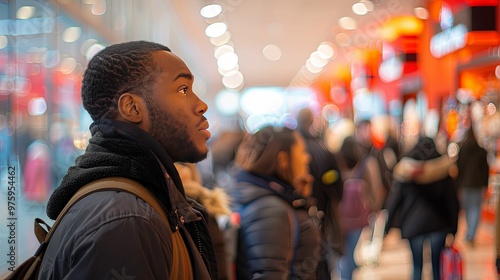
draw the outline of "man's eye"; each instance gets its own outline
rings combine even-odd
[[[187,94],[188,90],[188,88],[186,87],[181,88],[180,90],[183,94]]]

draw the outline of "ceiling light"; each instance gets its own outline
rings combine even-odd
[[[362,3],[365,7],[368,12],[370,12],[374,10],[374,5],[372,1],[368,0],[361,0],[360,3]]]
[[[59,71],[63,73],[64,74],[69,74],[73,72],[75,70],[77,63],[75,59],[71,57],[66,57],[68,58],[63,59],[60,64],[59,67]]]
[[[263,50],[263,55],[268,59],[272,61],[275,61],[280,59],[282,54],[281,50],[278,46],[270,44],[270,45],[265,46]]]
[[[235,68],[238,63],[238,56],[233,52],[227,52],[223,54],[218,58],[217,63],[218,67],[224,70],[231,70]]]
[[[318,54],[324,59],[331,59],[334,57],[335,53],[335,52],[331,44],[324,42],[319,45],[317,49]]]
[[[214,56],[217,60],[223,53],[230,52],[234,52],[234,50],[233,46],[225,44],[217,47],[216,48],[214,52]]]
[[[31,6],[23,6],[19,8],[16,13],[16,18],[19,19],[27,19],[32,18],[35,12],[35,7]]]
[[[200,10],[201,17],[202,16],[207,19],[212,18],[213,18],[219,15],[222,11],[222,6],[218,4],[210,4],[205,6]]]
[[[0,38],[0,49],[1,49],[5,48],[8,44],[8,40],[6,36],[1,35]]]
[[[308,71],[314,74],[319,73],[323,70],[321,67],[319,67],[315,66],[312,62],[311,59],[308,59],[306,62],[306,66],[307,70],[310,70]]]
[[[343,17],[338,20],[338,23],[340,27],[346,30],[352,30],[356,29],[356,22],[353,18],[349,17]]]
[[[79,27],[70,27],[66,29],[65,29],[62,36],[62,40],[69,43],[77,41],[80,38],[81,34],[81,28]]]
[[[223,76],[228,76],[232,75],[235,71],[239,71],[239,66],[237,63],[233,69],[225,70],[218,67],[218,72]]]
[[[363,3],[359,2],[357,3],[355,3],[352,7],[353,12],[358,15],[364,15],[368,12],[366,7]]]
[[[230,76],[225,76],[222,78],[222,82],[226,88],[228,88],[232,89],[240,87],[243,83],[243,76],[241,72],[237,71],[232,75]]]
[[[87,60],[91,60],[92,57],[100,51],[104,49],[105,47],[104,45],[97,43],[95,44],[94,44],[88,48],[86,53],[85,55]]]
[[[322,68],[327,65],[328,61],[322,58],[318,52],[313,52],[310,57],[311,64],[319,68]]]
[[[106,4],[106,0],[98,0],[92,5],[91,12],[95,15],[102,15],[106,13],[107,6]]]
[[[414,9],[414,13],[417,18],[424,20],[428,19],[429,15],[428,10],[422,7],[417,7]]]
[[[217,22],[210,24],[205,30],[206,37],[207,36],[211,38],[215,38],[223,35],[227,30],[227,25],[223,22]]]
[[[215,38],[211,38],[209,39],[212,44],[212,45],[216,46],[220,46],[229,43],[231,39],[231,33],[228,31],[227,31],[222,35],[220,36]]]

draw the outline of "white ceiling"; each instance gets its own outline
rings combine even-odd
[[[305,63],[313,51],[324,41],[335,42],[335,36],[340,32],[346,32],[339,27],[337,21],[341,17],[350,16],[358,21],[358,28],[353,31],[346,31],[353,39],[351,46],[343,47],[336,45],[338,54],[331,64],[349,60],[348,55],[352,49],[361,47],[378,37],[376,30],[388,18],[402,14],[413,14],[413,8],[423,4],[425,0],[373,0],[375,10],[363,16],[354,15],[351,6],[358,1],[350,0],[218,0],[214,1],[192,0],[168,0],[167,4],[172,11],[178,23],[184,28],[186,44],[184,46],[190,49],[192,56],[188,58],[191,68],[195,67],[206,78],[208,95],[216,93],[223,88],[214,53],[214,47],[204,33],[206,27],[211,23],[201,17],[199,11],[207,3],[217,3],[223,6],[223,19],[227,23],[236,54],[239,56],[239,65],[245,81],[245,87],[268,85],[279,86],[288,86],[295,75]],[[279,61],[270,61],[263,56],[262,51],[267,44],[273,44],[281,48],[282,56]]]
[[[373,11],[363,16],[356,16],[352,10],[352,5],[360,0],[127,0],[106,0],[110,9],[104,16],[95,16],[90,12],[92,0],[51,0],[56,3],[70,15],[99,33],[111,43],[127,40],[148,39],[161,42],[167,42],[172,51],[184,59],[195,75],[198,83],[198,93],[206,93],[205,99],[212,99],[216,93],[223,89],[222,77],[217,68],[217,62],[214,56],[214,47],[205,33],[205,28],[211,23],[200,15],[200,9],[208,3],[217,3],[223,7],[222,15],[215,19],[225,21],[231,34],[231,41],[239,58],[239,69],[244,78],[244,87],[263,86],[289,86],[295,76],[305,64],[310,55],[324,41],[333,43],[337,54],[326,68],[325,72],[335,64],[350,61],[349,56],[354,49],[362,48],[367,44],[375,42],[378,37],[377,29],[392,17],[404,14],[413,14],[414,7],[425,5],[426,0],[371,0],[375,7]],[[270,61],[264,57],[262,50],[267,44],[274,44],[282,50],[282,58],[276,61]],[[338,19],[347,16],[353,17],[359,23],[356,30],[347,31],[339,28]],[[336,35],[342,32],[348,34],[352,40],[351,45],[342,47],[336,43]],[[121,17],[129,20],[125,29],[119,30],[113,29]]]

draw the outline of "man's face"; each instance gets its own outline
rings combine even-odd
[[[160,73],[157,77],[150,93],[146,93],[145,99],[149,110],[150,126],[149,131],[161,144],[174,161],[191,162],[197,162],[205,158],[208,152],[206,142],[210,137],[210,133],[207,129],[209,126],[207,119],[202,115],[208,110],[207,104],[200,100],[196,94],[192,91],[193,79],[194,79],[190,71],[183,61],[172,53],[164,51],[159,51],[153,54],[153,58],[157,66],[161,68]]]

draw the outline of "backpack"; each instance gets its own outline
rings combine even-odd
[[[344,233],[355,229],[361,229],[369,224],[369,217],[373,210],[373,204],[371,196],[370,187],[367,182],[363,179],[363,176],[367,159],[366,158],[360,161],[359,165],[355,171],[353,177],[345,180],[343,187],[343,196],[340,205],[340,220],[342,229]]]
[[[66,205],[57,218],[52,227],[39,218],[35,219],[34,233],[41,244],[33,256],[22,263],[10,274],[4,279],[8,280],[21,279],[26,280],[37,279],[45,251],[52,236],[63,217],[74,204],[86,196],[92,193],[102,191],[121,191],[128,192],[140,198],[150,205],[154,209],[155,209],[169,228],[170,226],[166,215],[156,198],[142,185],[132,180],[118,177],[111,177],[97,180],[82,187],[71,199]],[[170,273],[170,279],[192,279],[193,277],[189,255],[179,230],[171,233],[172,239],[173,252],[172,265],[172,270]]]

